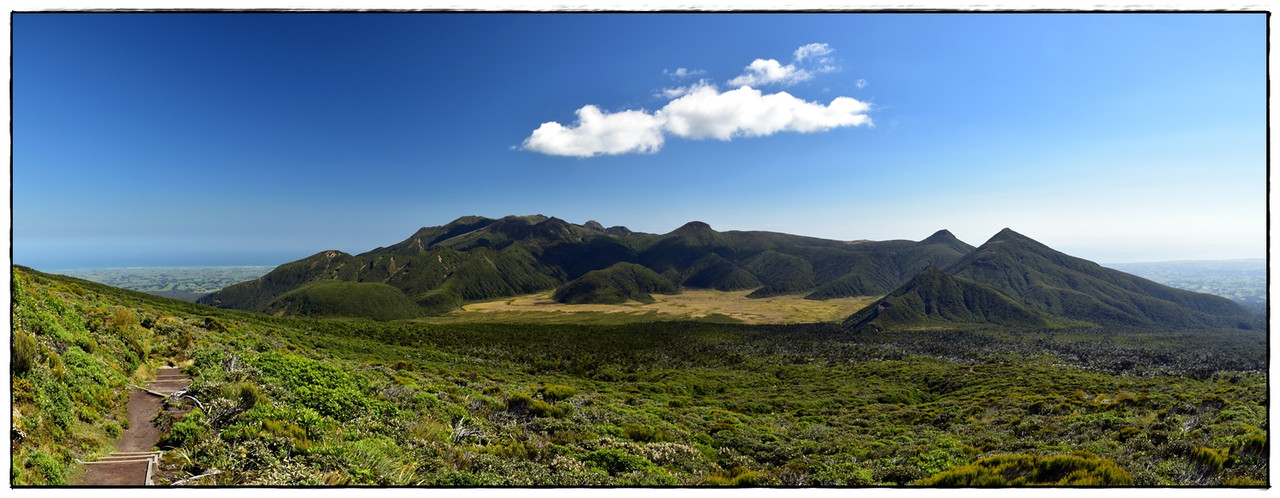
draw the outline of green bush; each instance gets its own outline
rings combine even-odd
[[[43,479],[43,483],[32,483],[34,484],[57,485],[65,485],[67,470],[66,466],[44,451],[38,450],[32,450],[27,455],[26,467],[32,469]]]
[[[540,400],[535,399],[525,394],[518,393],[510,396],[507,401],[507,410],[518,415],[523,415],[527,414],[537,417],[547,417],[560,418],[566,416],[566,410],[559,406],[554,406]]]
[[[594,451],[579,458],[588,465],[605,471],[612,475],[620,474],[650,469],[655,464],[642,457],[633,455],[617,449],[608,448]]]
[[[567,399],[573,396],[577,393],[576,389],[570,386],[550,384],[545,384],[536,391],[543,396],[544,400],[550,403],[554,403],[558,401]]]
[[[198,410],[190,412],[179,421],[173,424],[168,431],[160,439],[156,444],[162,448],[172,448],[193,447],[199,441],[205,437],[208,429],[204,422],[205,418],[202,412]]]
[[[1133,484],[1133,480],[1127,472],[1113,461],[1086,454],[1044,456],[1034,455],[1001,455],[985,458],[968,465],[963,465],[917,481],[913,484],[928,486],[955,486],[976,487],[1042,485],[1067,486],[1128,486]]]
[[[35,365],[39,362],[39,355],[38,344],[34,335],[26,332],[18,328],[16,323],[14,328],[11,333],[13,347],[11,351],[11,372],[14,374],[22,374],[28,372]]]

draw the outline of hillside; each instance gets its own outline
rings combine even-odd
[[[885,297],[851,316],[843,322],[845,327],[857,331],[870,327],[877,329],[954,328],[969,324],[982,324],[1037,329],[1050,327],[1053,320],[1043,314],[1028,309],[991,287],[952,276],[933,266],[929,266],[901,287]]]
[[[1256,317],[1236,303],[1222,297],[1176,289],[1061,253],[1014,231],[1006,228],[975,250],[946,269],[949,274],[993,287],[1028,308],[1061,317],[1106,325],[1220,328],[1224,327],[1257,328],[1261,326]]]
[[[423,315],[422,309],[396,288],[381,283],[334,281],[314,282],[290,291],[275,299],[264,308],[263,312],[273,315],[315,317],[338,316],[367,318],[380,321],[415,318]]]
[[[650,293],[674,294],[679,292],[679,288],[668,280],[648,268],[632,263],[618,263],[606,269],[592,271],[558,288],[551,298],[561,303],[570,304],[619,304],[630,300],[651,304],[654,300]]]
[[[443,226],[422,228],[403,241],[353,256],[339,251],[326,251],[281,266],[258,279],[230,286],[199,301],[205,305],[262,312],[280,297],[305,285],[324,280],[386,284],[400,291],[426,314],[437,315],[456,309],[464,303],[555,290],[563,294],[583,292],[580,281],[566,290],[566,286],[590,273],[625,263],[645,268],[680,288],[725,290],[753,290],[748,297],[757,298],[801,293],[813,300],[885,294],[928,265],[946,266],[974,249],[943,230],[919,242],[905,240],[845,242],[770,232],[746,231],[719,232],[703,222],[691,222],[665,235],[637,233],[622,227],[605,228],[597,221],[578,226],[553,217],[534,215],[493,219],[475,216],[463,217]],[[630,288],[629,279],[603,278],[592,276],[593,299],[614,295],[643,300],[643,293]],[[339,309],[355,309],[352,304],[332,302],[335,307],[320,314],[335,315]]]
[[[307,319],[218,309],[13,267],[11,483],[16,487],[75,484],[79,460],[92,461],[113,451],[130,385],[144,385],[159,365],[175,364],[194,380],[184,398],[169,401],[181,419],[163,422],[158,446],[168,480],[219,486],[749,486],[1010,485],[1267,486],[1266,333],[1231,329],[1188,334],[1158,329],[1035,331],[1014,335],[975,330],[848,334],[834,324],[752,326],[684,321],[616,324],[488,323]],[[939,288],[959,285],[931,269],[924,275]]]

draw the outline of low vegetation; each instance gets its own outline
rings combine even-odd
[[[423,310],[396,288],[385,284],[367,282],[321,281],[298,288],[284,294],[265,307],[263,312],[268,314],[310,317],[346,317],[367,318],[380,321],[413,318],[423,316]]]
[[[167,427],[160,446],[185,477],[212,473],[197,483],[224,485],[646,486],[1111,485],[1201,485],[1266,486],[1269,471],[1265,332],[1248,330],[1188,331],[1097,329],[1021,330],[923,330],[906,333],[851,333],[833,323],[754,325],[686,321],[591,324],[453,322],[441,319],[379,322],[365,319],[306,319],[221,310],[14,268],[12,388],[16,413],[12,479],[16,485],[62,484],[73,480],[72,461],[106,453],[121,423],[125,389],[163,362],[181,363],[194,379],[185,417]]]

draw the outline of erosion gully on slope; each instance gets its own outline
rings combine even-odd
[[[78,484],[85,486],[143,486],[152,484],[152,479],[160,461],[161,452],[152,450],[161,435],[153,420],[168,396],[189,386],[192,381],[181,374],[179,368],[159,368],[155,380],[149,382],[146,389],[133,389],[127,405],[130,428],[123,432],[117,444],[117,451],[94,462],[84,462],[85,473]]]

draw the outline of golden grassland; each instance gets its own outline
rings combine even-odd
[[[485,302],[472,302],[444,316],[427,320],[454,321],[502,321],[535,319],[552,323],[645,321],[668,320],[699,320],[756,324],[831,322],[839,321],[875,301],[878,297],[865,296],[824,300],[809,300],[798,294],[755,299],[746,297],[751,291],[686,290],[680,294],[668,295],[654,294],[655,302],[647,304],[631,301],[621,304],[562,304],[551,299],[551,292],[526,295]]]

